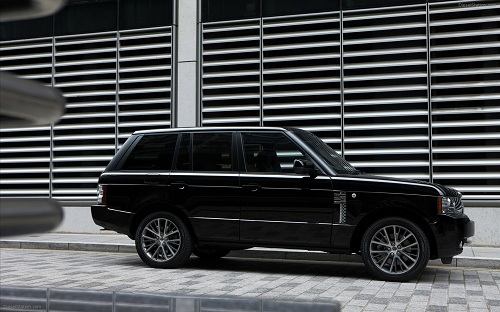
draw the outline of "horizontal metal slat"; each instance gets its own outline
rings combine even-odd
[[[395,155],[418,154],[428,154],[429,150],[428,149],[420,148],[412,148],[390,149],[386,149],[374,148],[372,149],[347,149],[345,152],[346,155],[352,155],[350,156],[359,155],[371,155],[375,154],[380,155]]]
[[[378,110],[374,111],[360,112],[353,113],[349,112],[345,112],[344,115],[345,118],[370,118],[393,117],[400,117],[423,116],[428,116],[428,110],[417,110],[407,109],[409,110],[387,111]]]
[[[285,114],[278,116],[266,116],[265,111],[264,112],[263,120],[268,122],[275,121],[290,121],[311,120],[332,119],[338,119],[340,118],[340,114],[327,114],[329,113],[322,114],[318,114],[296,115],[285,115]]]
[[[228,112],[246,111],[250,111],[254,110],[256,111],[260,111],[260,106],[244,105],[237,105],[235,106],[226,106],[208,107],[204,107],[202,108],[202,112],[207,113]]]
[[[260,99],[260,94],[254,93],[247,93],[245,94],[241,94],[221,95],[213,95],[209,96],[205,95],[202,97],[203,101],[227,100],[247,99]]]
[[[310,72],[314,72],[332,70],[340,70],[340,66],[332,65],[330,66],[304,66],[287,68],[269,69],[265,69],[263,70],[263,74],[278,74],[291,73]]]
[[[360,81],[373,81],[373,80],[377,81],[381,80],[400,79],[423,78],[427,78],[427,72],[402,72],[400,73],[381,74],[359,75],[348,75],[344,76],[343,80],[347,82]]]
[[[420,141],[424,142],[428,141],[429,137],[422,135],[407,135],[401,136],[396,135],[392,136],[373,136],[345,137],[345,143],[364,143],[387,142],[416,142]]]
[[[406,122],[407,123],[401,122],[400,123],[374,124],[375,123],[367,124],[346,124],[345,127],[346,132],[347,131],[360,130],[370,130],[393,129],[417,129],[428,128],[428,124],[426,123]]]
[[[489,153],[500,152],[500,146],[476,146],[472,147],[466,146],[461,146],[457,147],[434,147],[433,149],[433,153],[441,154],[452,153]]]
[[[443,167],[447,167],[460,166],[458,167],[467,166],[499,166],[499,173],[500,171],[500,159],[493,160],[491,159],[464,159],[462,160],[433,160],[433,165],[436,166]]]
[[[318,30],[302,31],[286,32],[280,33],[266,34],[264,31],[263,38],[264,40],[281,39],[293,38],[302,37],[310,37],[328,35],[333,35],[340,34],[340,30],[338,29],[331,29],[327,30]]]
[[[496,22],[500,21],[500,16],[475,18],[476,17],[468,18],[453,19],[447,20],[440,20],[432,19],[432,17],[436,16],[431,9],[430,14],[431,18],[430,25],[432,27],[443,26],[462,25],[466,24],[483,23]]]
[[[220,66],[238,65],[247,64],[260,64],[260,59],[256,58],[246,59],[228,60],[206,61],[203,63],[203,67]]]
[[[20,54],[9,56],[2,55],[1,60],[3,62],[13,60],[22,60],[37,59],[46,57],[47,58],[52,58],[52,53],[47,52],[47,53],[26,54]]]
[[[372,37],[360,39],[345,39],[343,40],[343,44],[344,46],[348,46],[366,44],[386,43],[393,42],[404,42],[421,40],[425,40],[428,38],[424,35],[410,35],[406,36],[401,36],[379,37],[372,38],[374,37]]]
[[[332,90],[334,89],[326,90],[319,89],[317,90],[309,90],[299,91],[277,92],[264,92],[263,94],[263,98],[289,97],[300,97],[304,96],[325,95],[331,95],[340,94],[340,90]]]
[[[50,147],[48,145],[45,147],[28,147],[16,148],[12,148],[4,147],[0,148],[0,153],[30,153],[35,152],[37,153],[42,152],[46,152],[50,151]]]
[[[427,65],[427,64],[426,60],[421,60],[415,59],[415,60],[393,61],[375,62],[353,63],[348,63],[349,59],[344,65],[344,69],[358,69],[379,68],[384,68],[395,67],[408,66],[423,65]]]
[[[386,92],[406,91],[410,91],[427,90],[427,85],[402,85],[401,86],[397,86],[375,87],[367,87],[351,88],[347,87],[344,89],[344,93],[347,94],[369,93]]]
[[[314,84],[321,83],[327,83],[340,82],[340,78],[309,78],[305,79],[294,79],[272,80],[266,80],[263,82],[263,86],[273,86],[294,85],[298,85],[296,84],[307,86]]]
[[[137,117],[155,115],[161,116],[162,115],[168,115],[172,112],[171,111],[167,109],[152,109],[148,110],[137,110],[124,112],[120,112],[118,115],[121,117]]]
[[[289,44],[271,45],[269,44],[264,46],[263,49],[264,52],[273,51],[289,50],[302,49],[316,48],[331,47],[335,47],[340,46],[340,42],[327,41],[321,42],[317,41],[319,42],[308,43],[294,44]]]
[[[24,163],[22,164],[31,163],[46,163],[48,164],[50,160],[50,157],[20,157],[16,158],[0,158],[0,163],[3,164],[15,164],[20,163],[18,164]]]
[[[321,53],[317,54],[308,54],[304,55],[282,56],[270,57],[268,56],[263,58],[263,63],[268,64],[266,63],[287,62],[294,61],[307,60],[309,61],[314,60],[331,59],[337,61],[334,63],[340,63],[340,53]]]
[[[492,35],[496,35],[500,34],[500,29],[496,29],[492,28],[494,29],[488,29],[469,31],[458,31],[450,32],[432,33],[430,34],[430,38],[431,40],[440,39],[457,38],[472,37],[485,36]]]
[[[389,98],[391,99],[384,98],[372,100],[345,100],[344,103],[347,106],[354,106],[377,105],[381,105],[404,104],[427,103],[429,99],[425,98],[421,98],[416,97],[412,98]]]
[[[380,25],[368,26],[346,27],[343,28],[343,32],[344,34],[353,33],[357,33],[361,32],[365,33],[372,32],[376,32],[385,30],[408,29],[420,28],[424,28],[426,27],[426,23],[402,23],[400,24]]]
[[[312,102],[308,102],[296,103],[297,102],[291,103],[269,104],[263,103],[263,106],[265,110],[277,110],[284,109],[282,110],[297,109],[301,109],[299,108],[308,109],[314,108],[331,107],[340,107],[340,102],[314,102],[310,101]]]
[[[258,82],[243,82],[239,83],[228,83],[208,84],[204,84],[202,88],[203,90],[224,89],[238,88],[253,87],[260,87],[260,83]]]
[[[260,47],[246,47],[244,48],[238,48],[230,49],[232,48],[219,49],[215,49],[205,50],[203,53],[204,56],[221,55],[227,55],[232,54],[245,53],[260,52]]]
[[[500,42],[496,42],[488,41],[490,42],[482,43],[458,44],[442,45],[431,45],[431,49],[430,47],[431,52],[446,51],[466,50],[475,49],[484,49],[491,48],[500,47]]]

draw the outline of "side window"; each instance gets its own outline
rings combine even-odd
[[[191,134],[189,133],[183,133],[181,139],[181,141],[175,167],[175,170],[183,171],[187,171],[191,170],[190,146],[191,142]]]
[[[178,135],[176,134],[165,134],[163,135],[144,135],[137,144],[120,170],[171,170],[173,158]]]
[[[295,159],[309,159],[289,138],[282,133],[263,133],[258,132],[254,133],[242,133],[245,163],[247,172],[260,172],[293,173],[293,163]]]
[[[193,133],[193,171],[233,171],[231,148],[232,144],[232,133]]]

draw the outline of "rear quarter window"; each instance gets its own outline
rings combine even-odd
[[[178,134],[163,134],[159,135],[144,135],[136,145],[133,151],[129,155],[122,167],[121,170],[139,170],[144,171],[167,170],[171,170],[173,158],[177,141]]]

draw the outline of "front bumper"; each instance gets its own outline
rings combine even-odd
[[[453,257],[462,253],[464,243],[475,234],[475,223],[464,214],[459,214],[455,215],[439,215],[437,223],[431,224],[431,228],[434,234],[436,245],[436,253],[430,256],[432,259]]]

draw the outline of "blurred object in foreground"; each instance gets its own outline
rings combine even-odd
[[[57,201],[49,199],[0,198],[0,237],[36,233],[50,231],[61,223],[63,216],[63,212],[61,207]]]
[[[30,126],[43,125],[48,125],[59,120],[65,110],[65,100],[61,93],[57,90],[43,85],[37,82],[18,78],[5,72],[0,72],[0,124],[1,128],[6,128]]]
[[[49,310],[66,311],[139,311],[158,312],[162,311],[179,312],[200,312],[204,311],[221,312],[235,311],[248,312],[336,312],[341,311],[340,302],[336,301],[331,302],[311,301],[301,301],[291,300],[287,301],[275,300],[247,299],[233,298],[196,296],[173,296],[160,294],[142,293],[131,293],[101,290],[97,291],[68,289],[20,287],[0,286],[0,299],[3,308],[30,304],[38,307],[39,311]]]
[[[0,21],[3,22],[20,20],[27,19],[32,19],[51,15],[58,11],[65,4],[66,0],[0,0]]]

